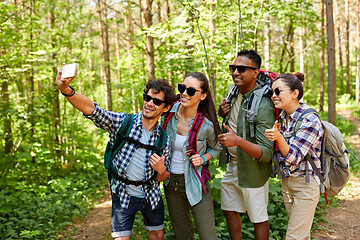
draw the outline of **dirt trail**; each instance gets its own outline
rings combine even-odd
[[[339,207],[330,208],[328,213],[324,218],[329,220],[329,222],[320,224],[322,230],[316,230],[312,235],[312,239],[324,240],[329,239],[354,240],[360,240],[360,177],[352,176],[348,184],[344,189],[340,197]],[[94,209],[89,212],[88,216],[84,219],[77,220],[72,228],[68,229],[69,233],[65,235],[61,235],[59,239],[77,239],[98,240],[111,239],[111,229],[110,225],[111,219],[111,199],[109,191],[104,198],[99,202],[101,203],[95,205]],[[355,123],[357,128],[355,134],[346,140],[354,145],[358,156],[360,156],[360,120],[351,116],[351,111],[342,111],[338,113],[347,118]]]
[[[340,201],[337,207],[329,209],[329,211],[325,217],[329,222],[319,224],[322,228],[321,230],[317,230],[312,234],[312,238],[320,240],[330,239],[353,240],[360,240],[360,180],[359,176],[352,176],[349,182],[339,197]],[[354,146],[358,156],[360,156],[360,120],[351,116],[351,111],[346,110],[338,112],[338,113],[355,123],[356,129],[354,135],[345,140],[349,141]]]
[[[100,203],[95,205],[93,210],[90,211],[85,219],[79,219],[75,221],[74,226],[68,229],[69,233],[60,236],[60,239],[74,239],[78,240],[82,239],[91,240],[102,240],[111,239],[111,206],[112,204],[111,199],[110,192],[108,189],[106,194],[100,201]]]

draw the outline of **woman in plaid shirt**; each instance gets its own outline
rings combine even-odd
[[[295,124],[301,113],[308,108],[307,104],[300,102],[300,100],[303,96],[303,84],[304,76],[302,73],[288,74],[279,74],[272,85],[273,94],[272,97],[275,107],[283,110],[280,114],[279,119],[280,123],[275,122],[273,128],[265,131],[266,137],[272,141],[277,141],[280,151],[276,154],[279,161],[283,166],[282,189],[285,206],[289,216],[289,220],[286,239],[310,239],[310,231],[315,211],[320,195],[319,180],[309,163],[306,160],[306,156],[309,152],[319,170],[321,166],[320,161],[321,142],[323,135],[323,128],[320,120],[314,113],[307,115],[301,123],[299,129],[295,132]],[[312,176],[307,183],[305,179],[307,163],[309,172]]]

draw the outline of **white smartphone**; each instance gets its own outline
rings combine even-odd
[[[75,77],[76,73],[77,63],[72,63],[70,64],[64,65],[62,68],[62,73],[61,78],[68,78]]]

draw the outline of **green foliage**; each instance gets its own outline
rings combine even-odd
[[[358,109],[359,107],[357,103],[355,101],[351,96],[350,94],[341,94],[337,99],[336,107],[340,109]]]
[[[355,116],[359,118],[360,118],[360,109],[358,109],[354,111],[353,114]]]
[[[1,92],[0,107],[0,177],[0,238],[17,239],[47,239],[52,237],[75,217],[83,215],[97,190],[101,188],[106,180],[103,168],[99,162],[106,145],[107,133],[92,126],[59,94],[52,82],[62,63],[77,62],[79,66],[78,75],[71,84],[77,91],[84,94],[104,108],[106,100],[101,70],[105,64],[99,52],[101,48],[100,33],[98,28],[99,18],[93,1],[52,1],[37,0],[13,4],[8,1],[0,3],[0,88]],[[109,4],[107,18],[109,26],[111,82],[114,111],[135,112],[140,111],[142,90],[147,79],[146,70],[146,36],[151,35],[154,39],[155,57],[154,61],[156,78],[167,78],[175,85],[183,80],[186,74],[193,71],[207,72],[205,49],[209,60],[213,93],[216,89],[215,102],[219,103],[224,96],[227,88],[232,81],[228,66],[241,48],[256,49],[263,58],[263,69],[268,62],[268,70],[279,72],[290,72],[291,59],[295,58],[294,71],[300,70],[299,52],[292,56],[290,45],[299,50],[300,29],[305,33],[301,36],[306,48],[304,57],[305,87],[305,102],[316,106],[320,102],[319,90],[320,62],[319,53],[325,41],[320,35],[320,1],[286,1],[280,0],[268,1],[258,0],[241,2],[240,7],[237,1],[169,1],[169,15],[165,15],[165,1],[153,1],[153,25],[147,29],[139,18],[140,6],[130,1],[121,1],[114,5]],[[271,238],[276,240],[285,233],[287,217],[283,206],[279,182],[273,178],[270,182],[270,201],[269,205]],[[211,182],[215,208],[216,224],[220,239],[229,239],[226,222],[220,207],[220,181],[225,171],[212,167],[211,171],[213,175]],[[355,87],[349,95],[337,95],[337,107],[358,109],[353,99]],[[346,88],[345,69],[337,67],[337,94],[343,94]],[[351,135],[354,127],[342,118],[338,118],[338,125],[345,136]],[[244,214],[243,219],[244,238],[253,238],[253,226]],[[147,235],[143,228],[141,216],[137,216],[135,231],[139,233],[138,237],[146,239]],[[118,11],[119,46],[115,46],[114,13]],[[168,215],[166,215],[165,239],[174,239]],[[133,16],[133,34],[127,34],[127,13]],[[351,159],[352,171],[358,171],[360,167],[359,161]],[[350,66],[350,80],[356,71],[354,66]],[[292,43],[288,37],[292,30],[295,35]],[[162,11],[157,12],[156,3],[161,3]],[[327,100],[327,85],[325,79],[325,107]],[[269,50],[264,43],[268,36],[270,43]],[[271,58],[264,58],[268,50]],[[360,113],[357,109],[354,114],[360,117]],[[355,53],[349,63],[354,62]],[[119,47],[117,59],[116,47]]]
[[[73,219],[86,215],[89,206],[93,204],[93,199],[97,199],[103,195],[103,189],[107,181],[105,169],[100,162],[100,156],[94,154],[90,151],[80,151],[72,168],[53,168],[54,161],[50,158],[49,151],[44,148],[39,148],[35,153],[38,162],[33,163],[27,160],[31,159],[30,154],[23,155],[22,160],[18,162],[16,168],[12,168],[8,174],[2,177],[0,184],[0,239],[42,239],[57,238],[58,230],[63,230],[72,223]]]

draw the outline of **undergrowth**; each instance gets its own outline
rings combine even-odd
[[[63,230],[70,225],[75,218],[85,216],[88,210],[88,207],[92,205],[94,200],[103,196],[102,191],[106,182],[106,174],[98,156],[84,150],[78,158],[79,163],[70,169],[62,168],[53,168],[51,159],[45,154],[37,158],[35,163],[27,162],[18,164],[15,168],[11,169],[7,175],[2,177],[0,184],[0,239],[56,239],[58,235],[58,230]]]

